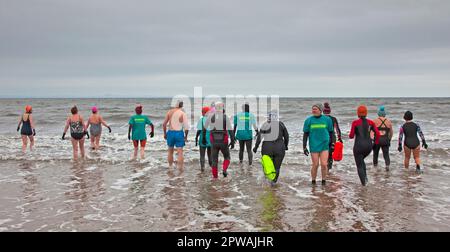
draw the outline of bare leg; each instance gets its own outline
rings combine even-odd
[[[81,157],[83,160],[85,157],[85,153],[84,144],[85,140],[84,137],[80,140],[79,141],[79,145]]]
[[[71,138],[71,140],[73,148],[73,159],[76,160],[77,160],[78,156],[78,141],[73,138]]]
[[[140,158],[142,161],[145,157],[145,145],[143,148],[141,145],[140,150]]]
[[[420,165],[421,164],[420,155],[420,151],[421,149],[419,145],[417,148],[413,150],[413,155],[416,165]]]
[[[326,180],[327,176],[328,166],[328,160],[329,152],[327,151],[323,151],[319,154],[320,156],[320,162],[321,170],[322,180]]]
[[[95,148],[95,138],[96,137],[92,136],[90,138],[91,145],[91,149],[94,150],[95,150],[96,146]]]
[[[136,145],[134,148],[134,152],[132,158],[134,160],[137,158],[138,148]]]
[[[27,142],[27,136],[23,135],[22,136],[22,153],[25,153],[26,152]]]
[[[99,145],[101,135],[100,135],[96,137],[95,140],[96,148],[99,149],[100,147],[100,143]]]
[[[33,151],[34,143],[34,136],[29,136],[30,142],[30,151]]]
[[[183,148],[177,148],[177,164],[178,168],[182,169],[183,168],[184,160],[183,152]]]
[[[409,163],[411,156],[411,149],[409,149],[409,148],[405,146],[404,148],[405,156],[404,162],[404,166],[407,170],[409,167]]]
[[[174,148],[169,147],[168,150],[168,162],[170,167],[172,167],[173,163],[173,158]]]
[[[312,165],[311,171],[311,175],[312,181],[315,181],[317,176],[317,174],[319,163],[319,153],[311,153]]]

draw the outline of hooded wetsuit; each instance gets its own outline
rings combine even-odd
[[[273,121],[269,122],[265,122],[262,126],[257,136],[257,138],[255,145],[256,150],[263,139],[261,154],[270,156],[273,162],[274,166],[276,170],[276,178],[272,181],[276,182],[279,176],[280,172],[280,168],[285,155],[289,141],[289,135],[287,130],[284,124],[280,121]]]
[[[222,152],[223,156],[224,156],[223,169],[224,176],[226,176],[228,167],[230,163],[230,153],[228,145],[230,140],[234,145],[234,136],[230,121],[227,115],[221,112],[216,111],[214,114],[210,115],[206,121],[204,128],[210,131],[210,140],[212,148],[211,147],[212,169],[213,177],[217,179],[218,169],[219,152]]]

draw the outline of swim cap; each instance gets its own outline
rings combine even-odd
[[[215,111],[218,112],[223,112],[224,110],[224,103],[220,102],[216,102],[215,105]]]
[[[202,113],[203,117],[205,114],[209,112],[210,108],[208,107],[203,107],[202,109]]]
[[[386,115],[385,107],[384,106],[380,106],[378,110],[378,116],[383,117],[387,116]]]
[[[143,111],[142,105],[137,105],[135,109],[136,114],[142,114],[142,109]]]
[[[366,117],[368,113],[368,110],[366,106],[364,105],[360,105],[357,110],[357,113],[358,117]]]
[[[268,121],[277,121],[279,117],[278,116],[278,112],[277,110],[273,110],[269,112],[268,115]]]
[[[325,102],[324,105],[323,113],[327,115],[329,115],[331,112],[331,108],[328,102]]]
[[[316,104],[312,106],[313,108],[316,107],[322,112],[323,112],[323,108],[322,104]]]
[[[177,100],[176,105],[175,107],[178,108],[182,108],[183,106],[183,101],[181,100]]]
[[[92,107],[92,112],[95,113],[99,112],[98,111],[97,107],[95,106]]]
[[[26,105],[25,109],[26,113],[31,113],[32,109],[32,106],[30,105]]]
[[[406,111],[404,115],[404,119],[408,121],[414,120],[413,119],[413,113],[410,111]]]

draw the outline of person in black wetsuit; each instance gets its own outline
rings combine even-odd
[[[230,153],[229,146],[234,149],[235,140],[232,127],[230,121],[228,117],[225,113],[224,104],[221,102],[216,102],[215,105],[215,112],[210,115],[206,121],[205,126],[202,131],[202,134],[206,135],[206,132],[203,131],[209,130],[210,132],[211,151],[212,163],[211,167],[212,169],[213,178],[218,178],[218,170],[219,150],[224,155],[223,168],[223,176],[227,177],[228,173],[227,172],[230,162]]]
[[[278,119],[278,115],[277,111],[271,111],[268,116],[267,121],[261,127],[261,128],[257,134],[257,138],[253,152],[256,153],[261,142],[263,141],[261,153],[263,155],[268,155],[272,159],[274,166],[276,170],[276,176],[272,183],[277,183],[280,172],[280,168],[285,155],[285,153],[288,149],[289,139],[289,135],[287,130],[284,124]]]
[[[336,117],[330,115],[331,113],[331,109],[330,105],[328,102],[324,103],[324,107],[323,114],[331,118],[332,120],[334,130],[330,144],[329,150],[328,165],[328,170],[331,170],[333,165],[333,160],[332,156],[334,151],[334,148],[336,141],[343,143],[341,132],[338,121]]]
[[[26,151],[28,139],[30,140],[30,151],[34,150],[33,149],[34,143],[34,136],[36,135],[32,114],[32,107],[28,104],[25,108],[25,113],[20,117],[17,129],[18,132],[20,130],[22,141],[22,152],[25,153]]]
[[[358,107],[357,112],[359,119],[354,121],[352,125],[349,137],[351,139],[355,138],[355,141],[353,151],[354,156],[357,167],[358,175],[363,186],[365,186],[368,182],[366,170],[366,165],[364,160],[371,152],[373,148],[373,142],[371,138],[370,133],[372,131],[374,132],[375,144],[379,143],[380,134],[374,122],[366,118],[368,112],[366,106],[362,105]]]
[[[405,169],[409,167],[409,161],[411,157],[411,153],[412,151],[416,166],[416,172],[421,173],[420,149],[420,143],[419,139],[417,135],[419,135],[422,141],[422,147],[426,149],[428,148],[424,135],[420,127],[417,123],[413,122],[413,112],[407,111],[404,115],[404,119],[406,122],[401,126],[399,134],[398,147],[398,151],[402,152],[403,148],[402,145],[403,139],[403,135],[405,136],[404,141],[405,156],[404,165]]]

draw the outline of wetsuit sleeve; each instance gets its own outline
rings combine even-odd
[[[289,142],[289,135],[287,129],[283,123],[281,121],[280,123],[282,130],[284,141],[284,142],[286,149],[287,149]]]
[[[309,135],[309,132],[305,132],[303,136],[303,149],[306,149],[307,147],[307,143]]]
[[[349,136],[350,139],[353,139],[355,135],[355,132],[356,122],[355,120],[352,124]]]
[[[403,141],[403,135],[404,131],[403,130],[403,125],[402,127],[401,125],[400,130],[398,134],[398,144],[399,146],[402,145]]]
[[[403,139],[404,129],[403,131],[403,126],[401,126],[399,130],[399,134],[398,143],[399,146],[402,145]]]
[[[202,131],[203,130],[197,130],[196,132],[195,143],[198,143],[198,139]]]
[[[338,121],[335,117],[335,126],[334,124],[335,129],[338,139],[342,139],[341,131],[339,125]]]
[[[417,132],[419,135],[422,141],[425,141],[425,138],[423,133],[419,125],[417,123]]]
[[[262,140],[261,132],[262,131],[258,132],[255,144],[255,147],[254,148],[258,149],[259,146]]]
[[[372,128],[372,131],[374,131],[375,135],[374,134],[375,140],[375,144],[379,144],[380,134],[379,130],[378,129],[373,121],[370,121],[370,124]]]

